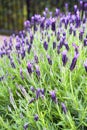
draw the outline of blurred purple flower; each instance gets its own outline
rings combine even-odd
[[[67,55],[67,51],[66,50],[62,52],[62,58],[63,66],[65,66],[68,60]]]
[[[39,79],[40,75],[40,71],[39,66],[36,65],[36,74],[38,77]]]
[[[28,129],[29,123],[25,123],[23,127],[24,127],[24,130],[27,130]]]
[[[31,74],[32,72],[32,66],[30,62],[28,62],[27,67],[28,73]]]
[[[56,104],[57,102],[56,94],[54,90],[49,91],[50,94],[52,99]]]
[[[20,75],[22,79],[23,81],[24,79],[22,68],[20,68]]]
[[[52,61],[49,55],[47,55],[47,58],[49,65],[52,65]]]
[[[34,116],[34,120],[37,121],[38,121],[39,117],[38,114],[35,114]]]
[[[74,58],[72,60],[72,64],[71,62],[70,69],[71,71],[75,68],[78,56],[79,56],[79,54],[75,54]]]
[[[62,109],[62,110],[66,115],[67,111],[66,107],[64,103],[61,103]]]
[[[56,47],[56,42],[53,42],[53,49],[57,48]]]
[[[48,50],[48,45],[46,41],[45,41],[43,45],[45,50]]]
[[[30,89],[33,93],[35,90],[36,89],[32,86],[31,85]]]

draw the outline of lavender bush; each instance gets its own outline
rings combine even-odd
[[[25,21],[24,26],[24,30],[20,31],[18,35],[11,35],[9,42],[5,39],[3,44],[0,48],[0,129],[3,130],[87,130],[87,46],[87,12],[86,7],[87,9],[87,4],[85,4],[85,10],[84,15],[82,19],[81,18],[82,9],[77,7],[77,5],[74,6],[74,13],[68,12],[68,4],[65,13],[61,13],[59,9],[56,9],[54,13],[49,12],[46,8],[43,16],[36,14],[31,18],[31,21]]]

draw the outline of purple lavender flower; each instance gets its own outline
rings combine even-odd
[[[71,71],[75,68],[78,56],[79,56],[79,54],[75,54],[74,58],[72,60],[72,64],[71,62],[70,69]]]
[[[35,63],[39,64],[38,63],[39,61],[38,60],[38,56],[36,54],[34,57]]]
[[[33,93],[35,90],[33,86],[31,86],[30,89]]]
[[[83,10],[83,1],[80,1],[80,10]]]
[[[29,55],[31,48],[31,44],[28,44],[28,49],[27,50]]]
[[[40,90],[42,95],[44,95],[44,88],[43,88]]]
[[[56,47],[56,42],[53,42],[53,49],[57,48]]]
[[[66,115],[67,111],[66,107],[64,103],[61,103],[62,109],[62,110]]]
[[[53,90],[49,92],[53,101],[56,103],[57,101],[56,94],[54,90]]]
[[[24,126],[24,130],[27,130],[29,125],[29,123],[25,123]]]
[[[84,46],[87,46],[87,38],[85,38],[84,41]]]
[[[49,65],[52,65],[52,61],[49,55],[47,55],[47,58]]]
[[[39,79],[40,75],[40,71],[39,66],[36,66],[36,74],[38,77]]]
[[[58,17],[60,13],[60,9],[58,9],[56,8],[55,12],[55,16]]]
[[[28,20],[24,22],[24,25],[25,29],[31,28],[30,27],[30,21]]]
[[[84,66],[87,73],[87,59],[84,63]]]
[[[51,22],[52,30],[55,31],[55,30],[56,24],[55,26],[56,22],[54,18],[53,18]]]
[[[62,52],[62,58],[63,66],[65,66],[68,60],[67,55],[67,51],[66,50]]]
[[[36,98],[37,100],[40,96],[41,89],[39,87],[36,91]]]
[[[38,114],[35,114],[34,116],[34,120],[37,121],[38,121],[39,117]]]
[[[28,62],[27,67],[28,73],[31,74],[32,72],[32,66],[30,62]]]
[[[64,45],[65,46],[67,51],[69,51],[69,46],[67,42],[65,42]]]
[[[81,40],[83,40],[83,36],[84,32],[82,31],[80,31],[79,36],[79,40],[83,41]]]
[[[68,3],[65,3],[65,8],[67,12],[68,10]]]
[[[23,47],[21,54],[22,59],[26,58],[25,57],[25,49]]]
[[[78,9],[77,5],[74,5],[74,9],[75,15]]]
[[[29,104],[33,103],[35,100],[35,98],[31,98],[29,102]]]
[[[45,41],[43,45],[45,50],[48,50],[48,45],[46,41]]]
[[[10,61],[12,68],[16,68],[16,67],[14,63],[13,59],[10,59]]]
[[[76,54],[80,53],[78,51],[79,46],[78,46],[74,43],[71,45],[73,46],[75,50],[75,54]]]
[[[32,45],[34,38],[33,34],[30,34],[30,42]]]
[[[20,75],[22,79],[23,81],[24,79],[22,68],[20,68]]]
[[[87,11],[87,2],[85,2],[84,6],[84,10]]]

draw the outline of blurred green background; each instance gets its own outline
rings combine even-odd
[[[28,0],[0,0],[0,33],[7,33],[7,34],[11,33],[15,31],[15,32],[19,32],[18,31],[23,29],[23,23],[27,18],[27,6],[26,1]],[[42,14],[42,13],[47,6],[51,12],[52,11],[56,9],[54,8],[60,8],[62,12],[63,10],[64,12],[64,7],[65,3],[68,3],[69,4],[69,8],[72,12],[73,8],[73,5],[78,3],[78,0],[29,0],[29,7],[28,7],[30,12],[29,13],[30,18],[32,15],[37,14],[37,13]]]

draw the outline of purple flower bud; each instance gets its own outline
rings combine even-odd
[[[17,42],[16,47],[15,45],[16,49],[16,50],[20,50],[20,42]]]
[[[36,66],[36,74],[39,78],[40,76],[40,71],[39,66]]]
[[[23,48],[21,54],[22,59],[26,58],[25,57],[25,50]]]
[[[56,27],[55,22],[56,22],[54,18],[53,18],[51,22],[53,23],[51,23],[52,25],[52,30],[55,31],[55,25]]]
[[[84,41],[84,46],[87,46],[87,38],[85,38]]]
[[[39,117],[38,114],[35,114],[34,116],[34,120],[37,121],[38,121]]]
[[[83,36],[84,32],[82,31],[80,31],[79,36],[79,40],[83,41],[81,40],[83,40]]]
[[[74,58],[72,60],[72,64],[71,62],[70,69],[71,71],[75,68],[78,56],[79,56],[79,54],[75,54]]]
[[[38,60],[38,56],[36,54],[34,57],[35,63],[39,64],[38,63],[39,61]]]
[[[57,102],[56,95],[55,91],[53,90],[49,92],[53,101],[56,103]]]
[[[65,46],[67,51],[69,50],[69,46],[67,42],[65,42],[64,45]]]
[[[28,51],[27,49],[29,55],[31,48],[31,44],[28,45]]]
[[[28,62],[27,67],[28,73],[31,74],[32,72],[32,66],[30,62]]]
[[[24,22],[24,25],[25,29],[31,28],[30,27],[30,21],[28,20]]]
[[[44,95],[44,88],[41,89],[41,94]]]
[[[45,40],[43,47],[44,45],[44,49],[47,50],[48,50],[48,45],[46,41]]]
[[[31,86],[30,89],[33,93],[35,90],[33,86]]]
[[[25,123],[24,126],[24,130],[28,130],[27,129],[29,125],[29,123]]]
[[[47,58],[49,65],[52,65],[52,61],[49,55],[47,55]]]
[[[21,68],[20,71],[20,75],[22,79],[23,81],[24,79],[23,72]]]
[[[68,10],[68,3],[65,3],[65,6],[67,12]]]
[[[67,55],[67,51],[66,50],[62,52],[62,58],[63,66],[65,66],[68,60],[66,53]]]
[[[8,44],[6,38],[4,38],[4,44],[6,48]]]
[[[37,100],[40,96],[41,89],[39,87],[36,91],[36,98]]]
[[[73,32],[72,26],[70,26],[69,33],[70,34],[72,34],[72,30]]]
[[[76,54],[80,53],[78,51],[79,46],[78,46],[74,43],[71,45],[73,46],[75,50],[75,54]]]
[[[83,10],[83,1],[80,1],[80,10]]]
[[[56,8],[55,12],[55,16],[58,17],[60,13],[60,10]]]
[[[16,68],[16,67],[14,63],[13,59],[10,59],[10,61],[12,68]]]
[[[35,98],[31,98],[33,99],[30,99],[29,104],[33,103],[35,100]]]
[[[56,42],[53,42],[53,49],[57,48],[56,47]]]
[[[87,73],[87,59],[84,63],[84,66]]]
[[[67,111],[66,107],[64,103],[61,103],[62,109],[62,110],[66,115]]]
[[[87,0],[84,5],[84,10],[87,11]]]
[[[34,38],[33,34],[30,34],[30,42],[32,45]]]
[[[73,36],[76,36],[76,30],[74,28],[73,32]]]
[[[78,7],[77,9],[77,5],[74,5],[74,10],[75,14],[76,14]]]

